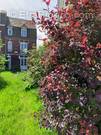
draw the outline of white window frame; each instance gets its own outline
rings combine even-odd
[[[8,36],[12,36],[13,34],[13,27],[9,26],[8,27],[7,31],[8,35]]]
[[[2,31],[0,31],[0,38],[0,40],[2,36],[1,35],[2,35]]]
[[[20,56],[20,67],[21,71],[26,70],[27,70],[27,57],[25,56]]]
[[[27,28],[26,27],[22,27],[21,30],[21,37],[27,37]]]
[[[23,52],[28,50],[28,42],[20,42],[20,52]]]
[[[7,44],[7,50],[8,52],[12,52],[13,50],[13,45],[11,40],[9,40]]]
[[[8,60],[8,69],[11,70],[11,56],[9,55],[7,56]]]

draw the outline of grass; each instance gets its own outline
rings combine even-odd
[[[23,74],[15,74],[8,72],[2,72],[4,73],[0,73],[0,75],[6,85],[6,87],[3,87],[0,91],[0,135],[56,135],[56,133],[52,131],[44,129],[45,128],[40,128],[37,120],[35,120],[34,115],[33,117],[35,111],[36,113],[42,109],[42,104],[38,96],[38,90],[36,89],[34,89],[30,91],[25,91],[25,83],[22,79]],[[2,83],[3,82],[0,82],[0,86]]]

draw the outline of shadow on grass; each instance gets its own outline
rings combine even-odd
[[[7,86],[7,82],[0,76],[0,90],[6,87]]]
[[[36,86],[31,85],[27,85],[25,88],[25,91],[28,91],[39,88]],[[23,79],[23,81],[24,81],[24,80]]]

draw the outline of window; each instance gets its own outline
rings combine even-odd
[[[8,43],[7,48],[8,52],[12,52],[12,41],[8,41]]]
[[[23,56],[24,57],[20,57],[20,65],[23,66],[27,66],[27,58]]]
[[[1,40],[1,36],[2,34],[1,35],[2,32],[0,30],[0,38]]]
[[[11,56],[9,55],[7,56],[8,62],[8,66],[7,66],[10,71],[11,69]]]
[[[21,71],[27,70],[27,57],[23,56],[21,56],[20,59],[20,67]]]
[[[8,36],[12,36],[13,34],[13,28],[12,27],[8,27]]]
[[[21,42],[20,45],[20,51],[27,51],[28,47],[28,43],[26,42]]]
[[[21,27],[21,37],[27,37],[27,28],[23,27],[22,29]]]

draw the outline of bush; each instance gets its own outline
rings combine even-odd
[[[0,72],[4,70],[5,68],[5,56],[4,55],[0,55]]]
[[[2,41],[0,39],[0,72],[4,70],[5,68],[5,55],[1,52],[2,46]]]
[[[28,84],[27,82],[27,88],[25,89],[29,89],[33,87],[38,87],[39,85],[39,83],[44,74],[45,74],[44,69],[41,63],[40,62],[41,59],[44,53],[45,47],[46,46],[41,46],[43,47],[40,47],[37,51],[34,47],[33,50],[30,51],[28,60],[29,70],[28,68],[27,78],[26,76],[27,80]]]
[[[0,76],[0,90],[6,87],[7,86],[7,82]]]
[[[101,119],[101,60],[101,44],[99,40],[94,37],[99,33],[100,29],[100,25],[94,22],[98,22],[99,10],[99,2],[90,0],[72,1],[68,0],[66,3],[66,7],[61,9],[62,8],[57,8],[57,10],[48,11],[49,15],[49,18],[42,16],[37,15],[38,22],[45,31],[46,29],[48,36],[51,41],[45,52],[45,54],[42,60],[42,64],[46,72],[46,76],[42,79],[40,87],[40,92],[44,102],[45,110],[43,114],[43,125],[49,128],[56,128],[59,135],[70,135],[72,134],[79,135],[83,134],[88,135],[98,135],[98,130],[97,126]],[[87,14],[92,14],[92,18],[86,17],[84,15]],[[81,14],[84,16],[81,19]],[[99,128],[99,134],[101,133]],[[99,27],[99,31],[98,30]]]
[[[101,77],[100,76],[98,67],[94,66],[94,63],[90,63],[90,65],[87,64],[85,59],[83,62],[84,55],[84,51],[82,48],[78,47],[72,46],[72,50],[70,46],[66,51],[67,51],[67,57],[68,63],[62,64],[55,67],[55,69],[50,72],[41,82],[41,93],[46,109],[44,113],[43,118],[44,122],[48,121],[48,125],[45,126],[53,128],[54,127],[58,130],[59,134],[63,134],[64,135],[68,133],[75,133],[78,135],[81,130],[83,128],[85,133],[90,124],[94,127],[94,131],[97,128],[92,124],[96,124],[101,118],[99,114],[101,113],[101,108],[100,102],[101,104],[100,96],[98,100],[98,93],[100,92],[101,84],[99,79],[97,79],[97,76]],[[82,52],[81,59],[78,60],[74,53],[71,58],[69,54],[68,56],[68,52],[71,54],[73,50],[77,53]],[[87,123],[82,128],[82,122]],[[98,54],[97,49],[93,51],[97,54]],[[93,131],[88,131],[91,132],[95,132]],[[97,55],[92,54],[95,56]],[[98,57],[97,60],[99,59]],[[81,129],[80,128],[81,125]]]

